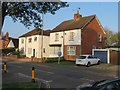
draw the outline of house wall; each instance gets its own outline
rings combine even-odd
[[[80,45],[65,45],[64,48],[64,59],[67,60],[75,61],[76,57],[80,56]],[[75,46],[76,48],[76,52],[75,53],[77,54],[73,55],[68,55],[68,49],[67,51],[68,46]]]
[[[65,32],[65,36],[64,41],[65,41],[64,45],[81,45],[81,29],[75,29],[76,30],[63,31]],[[74,40],[72,42],[69,38],[70,36],[70,32],[74,32]]]
[[[69,60],[74,61],[76,58],[77,57],[80,55],[81,49],[80,51],[81,39],[81,29],[77,29],[73,30],[65,31],[66,34],[65,37],[64,52],[64,58],[65,60]],[[77,48],[76,49],[75,52],[76,50],[75,55],[68,55],[68,48],[69,46],[73,46]],[[74,39],[72,42],[70,39],[70,35],[69,37],[70,33],[70,32],[74,32]]]
[[[7,46],[9,42],[9,40],[0,40],[0,49],[2,49],[7,48]]]
[[[4,43],[4,40],[0,40],[0,49],[5,48],[4,45],[5,47]]]
[[[26,56],[30,58],[32,55],[33,57],[33,51],[35,48],[35,56],[36,58],[40,58],[40,49],[41,45],[39,44],[40,42],[41,44],[39,35],[36,35],[32,36],[26,37]],[[37,37],[37,41],[34,41],[34,38]],[[29,42],[29,38],[32,38],[31,42]]]
[[[21,52],[21,49],[23,53],[21,54],[26,55],[26,37],[22,37],[20,38],[19,39],[19,49]],[[22,38],[24,41],[24,43],[22,43]]]
[[[7,46],[9,42],[9,33],[7,31],[5,35],[1,34],[0,37],[0,49],[8,48],[7,47]],[[5,39],[2,39],[3,38]]]
[[[100,27],[100,23],[99,23],[97,18],[94,18],[82,31],[82,35],[81,33],[82,37],[82,42],[81,40],[82,44],[82,54],[92,54],[92,49],[95,48],[104,48],[105,40],[104,36],[105,38],[105,34],[101,26]],[[99,34],[103,35],[102,36],[102,42],[99,42],[98,37]]]
[[[59,44],[60,46],[61,44],[60,49],[62,53],[61,57],[62,55],[63,57],[63,32],[53,32],[55,33],[50,33],[50,45],[54,45]],[[49,57],[58,57],[57,53],[55,54],[54,55],[52,51],[54,51],[54,47],[56,46],[50,46],[50,53]],[[57,41],[55,41],[55,35],[56,33],[59,34],[59,40]]]
[[[12,41],[11,39],[7,47],[10,48],[12,47],[13,49],[15,47]]]
[[[41,36],[39,35],[36,35],[32,36],[19,38],[19,49],[21,50],[23,47],[25,52],[26,57],[32,58],[30,57],[33,56],[33,50],[35,50],[35,58],[41,58]],[[45,52],[43,52],[43,57],[48,57],[49,55],[49,36],[43,36],[43,48],[45,48]],[[22,45],[21,43],[22,41],[20,40],[24,39],[24,43]],[[29,38],[32,38],[32,41],[30,42],[29,43]],[[36,36],[37,38],[37,39],[35,42],[34,39]]]
[[[65,30],[67,31],[56,32],[50,33],[50,44],[55,44],[53,45],[61,44],[61,48],[60,46],[62,54],[63,57],[63,53],[66,60],[67,59],[68,61],[68,57],[69,57],[70,60],[70,56],[68,56],[67,56],[66,49],[67,51],[67,46],[75,45],[73,46],[77,45],[75,46],[80,46],[81,44],[81,30],[80,29],[76,29],[74,30],[67,30],[69,31]],[[54,46],[50,47],[50,56],[48,57],[58,57],[57,53],[53,55],[51,52],[52,50],[53,52],[53,48],[52,47]],[[70,32],[73,32],[74,34],[74,40],[70,40],[69,37],[70,39]],[[59,40],[57,41],[55,41],[55,35],[56,33],[59,34]],[[72,61],[73,59],[76,55],[75,56],[71,56],[71,59]],[[77,53],[77,56],[79,54],[80,56],[80,53]],[[63,46],[64,43],[64,48]]]
[[[50,47],[49,46],[50,40],[50,36],[43,36],[43,48],[46,50],[42,50],[46,52],[43,52],[43,56],[45,57],[49,57]]]

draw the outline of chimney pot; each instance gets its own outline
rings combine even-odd
[[[6,40],[9,40],[9,33],[7,31],[5,36]]]

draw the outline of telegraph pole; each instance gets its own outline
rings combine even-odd
[[[43,63],[43,35],[44,23],[44,11],[42,14],[42,25],[41,38],[41,60]]]
[[[2,31],[2,18],[3,20],[2,15],[2,2],[4,1],[0,1],[0,35]]]

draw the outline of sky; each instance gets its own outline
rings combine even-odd
[[[89,16],[95,14],[98,18],[101,24],[104,28],[108,28],[112,31],[114,32],[118,32],[118,3],[116,2],[68,2],[69,6],[70,7],[62,8],[61,9],[57,11],[55,15],[51,15],[50,13],[44,15],[44,30],[50,29],[51,30],[61,23],[62,22],[66,20],[68,20],[73,19],[74,15],[74,13],[78,12],[77,11],[77,8],[80,8],[79,12],[83,17],[85,16]],[[24,25],[18,22],[14,23],[11,18],[7,16],[5,19],[5,20],[2,31],[3,31],[3,33],[9,32],[10,37],[12,37],[17,38],[23,34],[28,33],[26,32],[30,31],[34,29],[34,27],[30,27],[29,29],[24,27]]]

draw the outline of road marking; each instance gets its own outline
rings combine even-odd
[[[51,66],[44,65],[38,64],[37,65],[37,66],[41,66],[49,68],[51,68]]]
[[[92,81],[91,82],[95,80],[93,80],[85,78],[80,78],[80,79],[88,81]]]
[[[72,66],[75,67],[79,67],[77,66]]]
[[[31,76],[29,76],[25,74],[21,73],[17,73],[17,75],[24,77],[31,79]],[[34,79],[38,80],[49,83],[50,82],[52,82],[52,80],[47,80],[36,78]]]
[[[36,71],[38,71],[50,74],[55,74],[52,72],[45,71],[37,69],[36,69]]]

